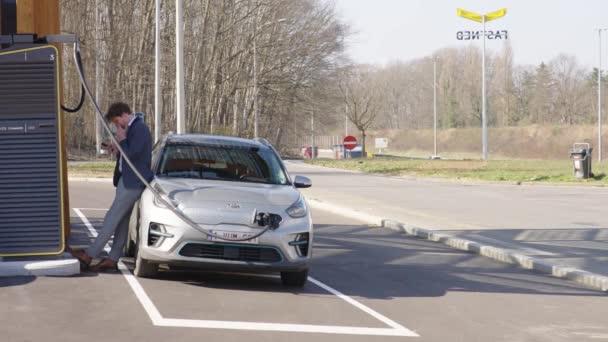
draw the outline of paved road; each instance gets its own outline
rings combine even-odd
[[[444,246],[407,237],[387,229],[369,227],[357,221],[315,210],[316,234],[315,255],[311,277],[325,286],[330,287],[385,318],[376,318],[312,282],[299,290],[281,287],[278,277],[177,271],[163,271],[159,279],[135,279],[129,272],[104,274],[86,273],[76,277],[21,277],[0,279],[0,329],[3,341],[223,341],[384,341],[388,340],[439,341],[594,341],[608,338],[608,299],[604,294],[580,288],[567,282],[538,275],[471,254],[455,251]],[[91,239],[85,221],[98,229],[104,212],[112,197],[111,185],[104,183],[72,182],[70,190],[72,208],[81,208],[82,220],[74,210],[72,244],[87,244]],[[178,323],[206,322],[210,321],[237,322],[237,328],[251,322],[291,324],[292,328],[330,326],[339,332],[341,327],[370,328],[369,333],[390,330],[386,319],[416,333],[420,337],[393,337],[366,335],[258,331],[180,327]],[[151,306],[168,322],[177,326],[154,326],[149,316]],[[151,302],[142,304],[142,291]],[[124,259],[125,264],[131,268],[130,260]]]
[[[608,188],[592,187],[499,185],[491,184],[475,185],[454,182],[379,176],[310,166],[299,162],[290,162],[288,167],[292,175],[299,174],[311,177],[314,186],[304,191],[307,197],[346,207],[419,227],[447,231],[464,238],[518,251],[554,262],[602,274],[608,275]]]

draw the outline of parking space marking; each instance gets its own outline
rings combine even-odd
[[[119,261],[118,268],[126,279],[132,290],[155,326],[194,328],[268,331],[297,332],[339,334],[381,336],[419,337],[419,335],[381,314],[335,289],[311,277],[307,277],[309,281],[336,296],[389,326],[391,328],[376,328],[344,326],[272,323],[225,321],[164,318],[154,304],[141,285],[123,262]],[[108,209],[90,208],[73,208],[74,212],[78,215],[93,237],[97,237],[98,233],[81,210],[92,210],[103,211]],[[107,243],[104,250],[109,253],[110,247]]]
[[[125,278],[138,299],[144,308],[154,325],[159,325],[163,319],[160,313],[151,300],[147,295],[140,284],[122,261],[118,261],[118,265],[119,269]],[[90,210],[85,208],[72,208],[80,218],[89,231],[92,237],[97,238],[98,234],[97,232],[85,215],[82,213],[81,209]],[[111,248],[110,248],[109,244],[105,244],[104,250],[109,253]],[[92,209],[95,210],[108,210],[106,209]]]

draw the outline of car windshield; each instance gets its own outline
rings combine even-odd
[[[190,143],[169,144],[165,147],[161,161],[159,165],[157,175],[167,177],[205,179],[228,181],[235,181],[285,185],[289,184],[287,177],[276,155],[272,150],[255,147],[232,145],[210,145]]]

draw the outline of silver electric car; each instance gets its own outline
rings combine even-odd
[[[229,137],[202,135],[167,135],[154,146],[152,166],[157,178],[150,185],[161,188],[166,195],[183,213],[215,236],[209,236],[183,222],[148,190],[144,191],[131,216],[128,241],[125,247],[126,254],[135,258],[135,275],[139,277],[155,277],[160,265],[192,267],[225,271],[262,271],[279,272],[284,286],[303,286],[306,282],[312,253],[313,227],[310,211],[304,198],[297,189],[311,186],[310,179],[298,175],[292,180],[276,150],[264,139],[251,140]],[[230,241],[252,237],[267,226],[272,221],[271,228],[261,236],[247,241]]]

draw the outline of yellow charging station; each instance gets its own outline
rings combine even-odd
[[[0,168],[0,256],[18,256],[55,255],[63,253],[70,230],[67,167],[67,150],[63,114],[60,108],[62,95],[61,60],[61,47],[45,44],[11,44],[0,49],[0,100],[3,104],[0,114],[0,157],[2,164]],[[0,0],[0,35],[25,34],[35,34],[41,36],[60,33],[59,0]]]

